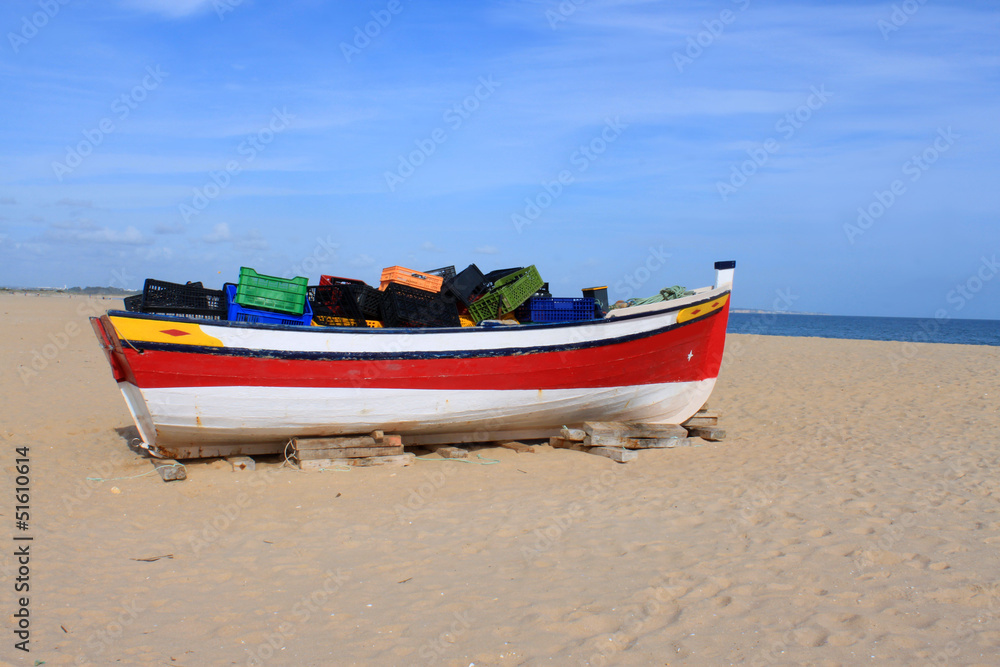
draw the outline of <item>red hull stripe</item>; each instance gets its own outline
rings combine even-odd
[[[127,346],[124,350],[141,388],[232,386],[398,388],[441,390],[503,390],[588,388],[696,381],[717,377],[721,363],[728,312],[728,307],[712,315],[647,337],[596,347],[525,354],[473,357],[404,359],[302,359],[265,356],[235,356],[184,351],[182,345],[172,350],[146,349],[141,354]]]

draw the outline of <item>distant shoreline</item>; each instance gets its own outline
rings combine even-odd
[[[143,293],[138,290],[127,290],[111,287],[82,287],[60,288],[34,287],[27,288],[17,287],[0,287],[0,294],[5,293],[16,294],[20,293],[27,294],[63,294],[70,295],[117,296],[124,297]]]

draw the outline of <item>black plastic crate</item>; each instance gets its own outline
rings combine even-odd
[[[460,323],[458,310],[455,300],[449,295],[428,292],[393,282],[385,289],[380,319],[385,327],[459,327]]]
[[[141,304],[141,311],[146,313],[165,314],[208,319],[226,319],[227,301],[223,291],[204,288],[201,283],[177,284],[148,278],[144,285]]]
[[[313,310],[313,317],[318,323],[330,325],[336,320],[336,324],[342,326],[365,326],[365,318],[356,300],[355,291],[357,287],[356,281],[341,281],[334,279],[324,284],[307,287],[307,295]]]
[[[361,312],[365,319],[370,320],[379,320],[381,316],[382,303],[384,299],[385,293],[367,284],[363,284],[354,288],[355,297]]]
[[[455,278],[456,274],[456,269],[454,265],[423,272],[426,273],[442,277],[446,281]]]
[[[133,312],[142,312],[142,306],[143,296],[142,293],[124,298],[124,306],[126,311]]]
[[[450,279],[446,279],[442,288],[442,292],[450,295],[457,301],[463,305],[468,305],[471,301],[473,296],[484,281],[485,277],[484,275],[475,264],[471,265]]]

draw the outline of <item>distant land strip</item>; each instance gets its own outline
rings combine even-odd
[[[76,287],[53,288],[49,287],[0,287],[0,293],[46,293],[80,295],[126,296],[140,294],[142,290],[129,290],[113,287]]]

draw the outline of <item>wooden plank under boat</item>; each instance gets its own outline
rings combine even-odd
[[[112,311],[91,321],[146,448],[157,456],[172,458],[278,453],[291,438],[361,434],[379,430],[413,437],[455,433],[478,434],[487,442],[491,434],[555,430],[589,421],[678,424],[695,414],[711,394],[721,366],[735,262],[716,262],[716,284],[679,299],[611,311],[604,319],[579,322],[462,328],[379,328],[315,327],[251,324]]]

